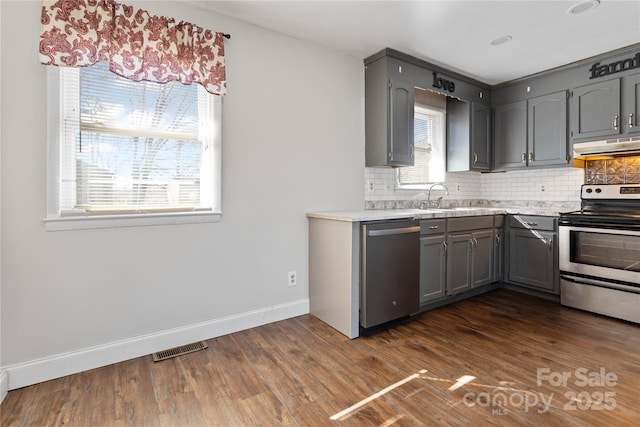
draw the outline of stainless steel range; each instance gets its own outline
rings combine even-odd
[[[561,214],[559,222],[559,253],[561,304],[630,321],[640,323],[640,184],[624,184],[622,185],[583,185],[581,191],[582,207],[580,211]]]

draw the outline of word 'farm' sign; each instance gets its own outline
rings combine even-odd
[[[593,79],[606,76],[612,74],[629,70],[637,68],[640,68],[640,51],[633,56],[633,57],[614,62],[607,64],[602,64],[599,62],[594,63],[589,70],[591,74],[589,78]]]

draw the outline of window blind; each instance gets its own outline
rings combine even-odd
[[[414,167],[408,167],[398,168],[398,180],[400,185],[404,185],[417,186],[435,182],[443,181],[445,176],[445,138],[444,134],[445,116],[443,112],[418,106],[416,106],[414,116]]]
[[[62,213],[102,213],[201,210],[212,209],[213,191],[212,152],[209,148],[215,131],[213,97],[198,85],[185,85],[175,82],[163,84],[128,80],[110,72],[106,63],[98,63],[90,67],[62,69],[62,134],[60,176],[61,181],[60,204]]]

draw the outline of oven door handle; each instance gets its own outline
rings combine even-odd
[[[561,272],[560,277],[565,280],[576,283],[580,283],[619,290],[634,293],[640,293],[640,287],[634,287],[634,286],[611,282],[577,276]]]

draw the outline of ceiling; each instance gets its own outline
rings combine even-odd
[[[568,14],[568,9],[581,1],[544,0],[532,1],[459,1],[455,0],[409,1],[233,1],[181,0],[215,12],[364,59],[386,47],[392,48],[493,85],[580,60],[605,52],[640,42],[640,1],[602,0],[597,7],[581,14]],[[512,35],[512,41],[498,46],[489,45],[491,40],[504,35]]]

